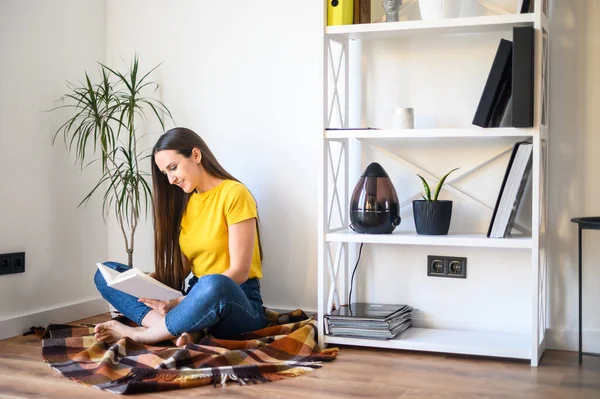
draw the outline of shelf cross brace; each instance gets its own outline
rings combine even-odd
[[[328,48],[329,58],[330,64],[334,79],[333,95],[331,101],[329,108],[328,123],[326,124],[330,127],[333,114],[334,105],[337,105],[338,114],[341,122],[342,120],[343,122],[342,111],[340,102],[340,98],[338,90],[338,82],[339,80],[342,62],[342,59],[346,59],[346,45],[341,45],[338,62],[336,68],[332,53],[331,42],[332,41],[328,41]]]
[[[463,198],[468,199],[482,206],[488,210],[493,211],[494,207],[487,204],[459,189],[453,186],[454,183],[494,162],[496,160],[509,153],[513,150],[513,146],[510,147],[475,165],[471,168],[456,174],[444,184],[444,188]],[[415,171],[424,176],[427,180],[439,181],[439,178],[417,165],[397,154],[366,141],[371,146],[391,157],[398,159]],[[400,205],[401,209],[411,205],[413,200],[421,198],[420,191],[400,201]],[[531,234],[531,231],[525,227],[515,223],[514,227],[516,230],[526,234]]]
[[[328,214],[328,227],[331,228],[331,219],[332,217],[334,204],[337,203],[337,207],[339,212],[340,219],[340,223],[344,224],[344,218],[342,212],[342,207],[339,196],[338,189],[337,190],[338,185],[341,163],[342,158],[345,152],[345,144],[341,142],[341,147],[337,162],[337,167],[334,168],[333,162],[333,158],[331,150],[331,143],[327,143],[328,151],[329,164],[332,172],[333,178],[333,190],[332,199]]]
[[[513,147],[511,147],[501,151],[501,152],[466,170],[458,173],[450,179],[444,184],[444,188],[462,197],[473,201],[490,210],[493,210],[493,207],[462,191],[451,185],[468,175],[488,165],[511,151]],[[369,145],[386,154],[401,161],[408,166],[414,171],[424,176],[426,179],[438,181],[439,178],[414,163],[395,153],[370,143]],[[408,206],[413,200],[421,197],[420,192],[418,192],[401,202],[401,208]]]

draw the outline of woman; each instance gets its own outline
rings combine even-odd
[[[172,301],[161,301],[143,298],[139,299],[107,286],[100,272],[96,273],[95,282],[103,297],[122,313],[141,327],[133,328],[113,320],[95,326],[95,335],[98,340],[113,342],[123,337],[128,337],[137,342],[149,344],[177,337],[177,345],[186,344],[190,333],[196,333],[208,328],[211,334],[220,338],[234,338],[243,333],[265,327],[266,321],[262,306],[259,281],[262,276],[260,238],[258,234],[256,203],[246,187],[223,169],[202,139],[194,132],[185,128],[173,128],[161,136],[152,150],[152,174],[154,197],[154,230],[156,279],[180,291],[187,275],[193,273],[186,295]],[[104,264],[121,272],[129,267],[108,261]]]

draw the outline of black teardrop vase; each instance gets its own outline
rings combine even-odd
[[[364,171],[355,187],[351,198],[350,207],[350,227],[355,231],[359,233],[372,234],[389,234],[399,225],[401,220],[399,212],[400,206],[396,191],[388,175],[380,164],[373,162]]]

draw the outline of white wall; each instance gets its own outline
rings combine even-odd
[[[600,106],[600,4],[593,0],[564,2],[558,0],[553,2],[553,18],[551,34],[551,87],[550,120],[551,126],[549,204],[549,258],[550,268],[549,275],[550,337],[552,346],[576,349],[578,322],[577,307],[578,303],[577,226],[569,221],[576,216],[600,216],[600,187],[598,180],[600,138],[598,134],[600,127],[597,116]],[[600,352],[600,315],[597,304],[600,297],[600,232],[587,230],[584,234],[583,312],[584,350]]]
[[[107,256],[107,230],[102,222],[97,204],[93,203],[87,208],[75,209],[78,203],[92,187],[97,174],[78,172],[62,146],[51,147],[52,134],[68,116],[63,112],[45,113],[65,91],[65,78],[74,81],[83,78],[84,68],[95,69],[94,62],[104,60],[105,37],[104,4],[100,1],[63,0],[50,2],[38,1],[2,0],[0,6],[0,183],[0,253],[26,252],[26,273],[0,276],[0,339],[19,334],[31,326],[65,322],[100,312],[93,282],[94,262]]]
[[[263,297],[267,305],[280,308],[316,309],[316,233],[318,164],[318,133],[322,125],[322,85],[320,81],[323,5],[321,1],[295,2],[242,0],[233,2],[207,1],[110,1],[107,10],[107,62],[119,66],[137,51],[145,68],[163,63],[154,78],[162,83],[160,96],[173,113],[177,125],[189,127],[202,136],[225,168],[249,187],[258,202],[264,253]],[[147,225],[137,242],[145,250],[137,249],[133,262],[141,269],[152,263],[151,229]],[[110,257],[125,260],[120,236],[112,229],[110,235]]]

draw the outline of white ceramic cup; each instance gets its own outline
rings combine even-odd
[[[393,129],[414,129],[414,112],[413,108],[403,108],[399,107],[395,109],[393,121]]]
[[[433,20],[458,17],[461,7],[461,0],[419,0],[419,7],[422,19],[425,20]]]

